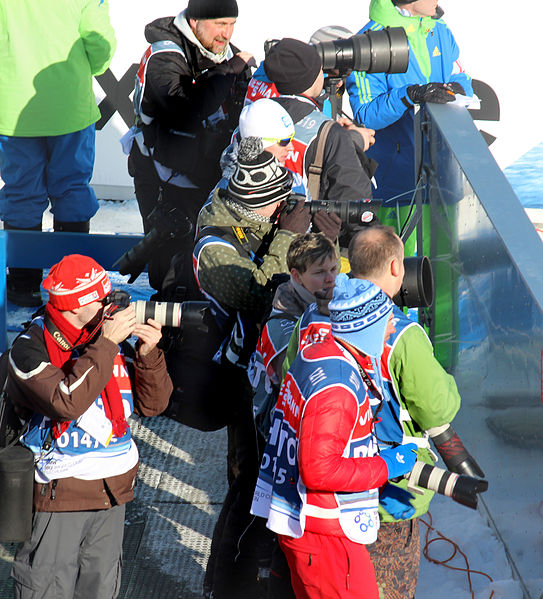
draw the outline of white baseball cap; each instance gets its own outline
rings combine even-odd
[[[273,100],[264,98],[251,103],[245,106],[241,112],[239,122],[239,130],[242,139],[248,137],[261,137],[264,148],[268,147],[276,143],[280,140],[283,140],[294,137],[295,129],[292,119],[286,110],[277,102]]]

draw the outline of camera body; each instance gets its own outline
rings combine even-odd
[[[193,233],[193,225],[189,218],[175,207],[167,205],[162,199],[162,194],[147,220],[152,227],[142,239],[118,259],[114,264],[121,275],[131,275],[128,283],[133,283],[145,268],[150,259],[164,246],[167,241],[175,238],[187,237]]]

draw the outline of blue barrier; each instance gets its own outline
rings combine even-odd
[[[35,268],[49,268],[66,255],[75,253],[89,256],[93,258],[108,271],[115,270],[114,263],[128,250],[144,237],[140,234],[122,234],[115,235],[103,234],[62,233],[11,230],[7,231],[1,230],[0,235],[0,280],[0,351],[4,351],[8,347],[7,326],[6,267]]]
[[[430,313],[428,321],[435,348],[456,379],[462,398],[462,407],[454,421],[454,428],[474,454],[490,482],[489,492],[480,498],[479,508],[486,513],[496,535],[502,542],[515,576],[520,581],[524,599],[542,598],[543,582],[532,564],[543,560],[540,527],[533,525],[541,494],[541,470],[538,465],[543,445],[543,265],[543,244],[510,185],[496,163],[467,111],[457,106],[426,104],[416,116],[417,175],[420,179],[422,214],[427,220],[421,242],[428,250],[435,277],[436,305]]]

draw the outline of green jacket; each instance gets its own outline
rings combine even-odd
[[[274,294],[274,287],[269,284],[275,274],[287,273],[286,254],[295,234],[287,230],[280,229],[275,234],[263,259],[261,264],[257,264],[248,257],[243,256],[229,243],[214,235],[201,237],[195,244],[194,255],[195,273],[200,287],[223,307],[228,310],[261,314],[271,306]],[[217,189],[214,195],[212,201],[203,208],[198,218],[198,229],[208,226],[232,228],[239,227],[250,230],[256,239],[262,240],[272,227],[271,223],[251,219],[249,214],[244,214],[226,206]]]
[[[98,120],[100,116],[92,86],[92,77],[101,74],[108,68],[116,47],[115,35],[109,19],[108,0],[0,0],[0,135],[31,137],[59,135],[81,130]]]
[[[437,21],[431,17],[421,17],[415,16],[407,17],[400,14],[390,0],[372,0],[369,11],[370,19],[384,26],[404,28],[412,51],[415,55],[422,72],[429,78],[431,72],[430,59],[427,46],[426,39],[429,33],[434,29]]]
[[[444,370],[434,356],[432,344],[421,327],[415,324],[404,329],[392,346],[387,365],[394,389],[394,394],[399,400],[401,410],[405,410],[401,420],[405,442],[411,441],[410,437],[423,437],[423,431],[449,423],[453,420],[460,407],[461,401],[454,378]],[[414,517],[420,516],[427,512],[434,491],[425,490],[420,494],[415,492],[411,503],[416,509]],[[418,459],[432,465],[434,461],[428,449],[420,448],[417,453]],[[380,505],[379,512],[383,522],[395,521]],[[408,481],[404,478],[397,485],[407,490]]]

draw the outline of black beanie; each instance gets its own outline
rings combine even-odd
[[[280,94],[298,94],[304,92],[312,86],[320,72],[322,65],[320,57],[315,47],[299,40],[288,38],[284,38],[271,47],[264,60],[264,69],[267,76],[275,85]]]
[[[415,2],[417,0],[392,0],[392,3],[397,6],[397,5],[401,5],[408,4]]]
[[[290,193],[293,180],[291,172],[280,164],[273,155],[263,149],[262,139],[254,137],[247,137],[242,139],[239,145],[236,170],[230,179],[227,190],[229,196],[250,209],[259,208],[286,199]]]
[[[185,14],[186,18],[190,18],[198,20],[228,18],[237,18],[238,14],[238,6],[236,0],[189,0],[189,2]]]

